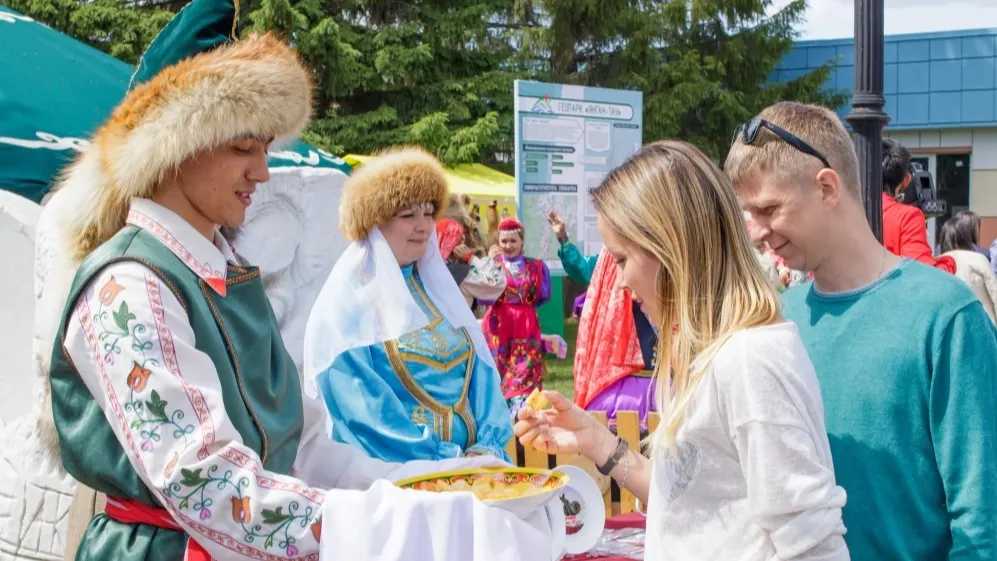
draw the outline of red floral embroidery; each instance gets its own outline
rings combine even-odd
[[[291,527],[303,528],[308,524],[313,536],[316,530],[310,527],[317,513],[312,505],[301,507],[293,500],[281,507],[256,513],[252,509],[256,499],[237,489],[237,497],[229,496],[234,520],[243,526],[246,536],[238,537],[204,525],[213,516],[202,499],[200,510],[194,510],[194,516],[187,516],[188,504],[174,502],[174,486],[182,490],[185,483],[194,483],[202,491],[212,491],[224,480],[227,487],[247,485],[249,478],[254,478],[261,489],[276,489],[288,491],[304,491],[298,485],[263,476],[261,463],[252,461],[244,454],[229,454],[226,459],[231,463],[240,463],[253,472],[236,481],[230,471],[215,477],[218,464],[194,470],[180,469],[178,455],[174,452],[163,470],[169,480],[180,470],[184,480],[171,483],[165,494],[163,505],[173,517],[197,534],[247,558],[276,561],[290,557],[318,561],[318,553],[312,553],[299,557],[298,547],[287,540]],[[120,375],[108,371],[112,363],[102,360],[101,347],[95,327],[104,328],[94,324],[94,317],[84,298],[76,312],[90,349],[99,370],[110,408],[124,438],[123,447],[129,449],[140,470],[146,470],[143,453],[148,453],[145,444],[140,448],[134,436],[139,432],[129,421],[135,422],[134,415],[123,409],[112,380],[121,381]],[[161,353],[160,359],[170,373],[182,381],[170,332],[165,322],[159,282],[153,277],[146,276],[148,295],[156,326],[156,330],[149,330],[154,336],[158,333]],[[154,417],[164,412],[165,403],[155,390],[156,377],[151,377],[153,383],[149,385],[151,371],[135,361],[125,380],[132,393],[138,387],[152,392],[143,402],[144,410]],[[184,387],[196,413],[200,416],[199,408],[204,407],[201,426],[214,442],[213,422],[200,391],[184,380]],[[131,328],[136,317],[126,309],[119,309],[112,314],[115,323],[120,322]],[[308,490],[301,495],[321,504],[324,492]],[[249,545],[252,540],[262,540],[262,548]],[[284,548],[280,554],[270,553],[273,547]]]
[[[116,282],[115,278],[112,275],[105,285],[99,290],[99,299],[102,304],[109,307],[114,301],[116,297],[124,288]]]
[[[150,370],[142,368],[138,363],[133,361],[133,366],[131,371],[127,377],[127,385],[136,392],[142,392],[146,386],[149,377],[151,373]]]
[[[163,362],[169,372],[179,380],[183,380],[180,370],[170,329],[165,323],[165,310],[163,305],[160,284],[156,277],[147,274],[145,278],[148,297],[156,328],[159,339]],[[199,423],[202,435],[201,446],[198,451],[198,459],[205,459],[209,454],[208,449],[215,441],[215,432],[209,409],[201,391],[195,386],[184,381],[184,387]]]
[[[241,498],[233,497],[231,498],[232,508],[232,515],[234,521],[247,524],[251,521],[250,498],[248,495]]]

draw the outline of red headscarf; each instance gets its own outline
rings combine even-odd
[[[575,391],[575,403],[584,408],[601,392],[619,380],[643,370],[645,366],[633,316],[633,302],[628,292],[616,288],[618,268],[605,247],[600,254],[590,283],[580,320],[573,371]]]
[[[498,228],[499,231],[519,231],[521,234],[524,230],[523,224],[514,217],[509,217],[504,219],[499,223]]]
[[[440,252],[444,260],[448,259],[456,247],[461,244],[466,232],[464,227],[459,223],[451,219],[443,219],[436,223],[436,229],[439,247]]]

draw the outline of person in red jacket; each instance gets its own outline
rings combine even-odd
[[[927,241],[924,213],[919,208],[897,202],[895,197],[911,180],[911,175],[908,171],[911,157],[909,152],[902,144],[892,139],[883,139],[883,192],[882,196],[883,220],[883,244],[887,250],[897,255],[918,261],[953,274],[957,267],[952,257],[944,256],[936,259]]]

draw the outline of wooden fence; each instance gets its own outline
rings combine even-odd
[[[526,449],[514,438],[508,444],[507,451],[518,466],[548,469],[567,464],[578,465],[593,475],[604,490],[604,500],[607,516],[635,512],[635,497],[627,491],[619,488],[615,481],[598,473],[591,461],[573,454],[549,455],[531,448]],[[639,450],[641,440],[648,435],[640,429],[638,412],[618,412],[616,433],[627,441],[632,449]],[[653,431],[659,423],[659,414],[651,412],[648,416],[648,430]],[[604,426],[607,422],[605,413],[597,412],[592,415]]]

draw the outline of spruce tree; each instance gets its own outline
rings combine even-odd
[[[517,33],[522,48],[516,52],[525,64],[543,65],[547,79],[553,82],[636,90],[644,92],[644,141],[673,137],[691,142],[721,161],[726,155],[734,127],[778,100],[814,102],[837,108],[847,101],[848,93],[827,91],[824,84],[835,66],[833,61],[791,82],[777,83],[771,79],[780,61],[790,51],[797,34],[793,27],[804,19],[806,0],[796,0],[769,16],[773,0],[516,0],[516,16],[524,25]]]
[[[674,137],[693,142],[720,161],[725,156],[734,127],[778,99],[815,102],[837,108],[847,101],[849,92],[827,92],[825,85],[835,61],[789,82],[778,83],[771,79],[780,60],[789,52],[797,36],[793,27],[805,17],[806,0],[796,0],[769,16],[773,0],[252,0],[240,3],[243,30],[278,32],[294,44],[315,76],[315,118],[304,139],[335,154],[369,154],[382,148],[403,143],[419,144],[435,153],[448,165],[480,161],[512,172],[513,130],[512,82],[519,78],[580,85],[639,90],[644,93],[644,141]],[[131,64],[186,0],[4,0],[11,7]]]

